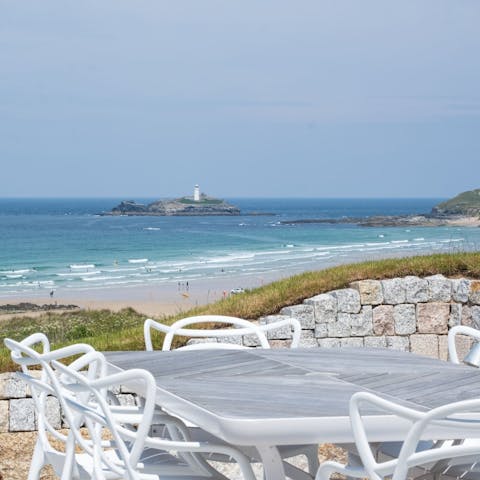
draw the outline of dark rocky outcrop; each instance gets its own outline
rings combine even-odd
[[[28,302],[22,302],[15,304],[8,304],[0,305],[0,314],[9,314],[29,312],[40,312],[56,310],[77,310],[81,307],[71,304],[66,305],[53,303],[54,304],[45,304],[41,305]]]
[[[159,200],[146,205],[137,203],[131,200],[127,201],[123,201],[109,212],[102,213],[102,215],[134,215],[157,216],[186,216],[239,215],[240,209],[222,200],[202,194],[199,201],[194,201],[192,197],[183,197],[172,200]]]
[[[139,213],[147,211],[147,206],[143,204],[139,204],[132,200],[127,200],[121,202],[118,206],[114,207],[111,212],[120,214]]]

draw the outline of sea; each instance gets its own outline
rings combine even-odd
[[[0,199],[0,297],[6,298],[16,294],[32,295],[59,290],[63,292],[194,281],[198,279],[220,279],[224,277],[236,277],[240,286],[244,277],[275,278],[357,260],[369,260],[393,256],[407,256],[427,253],[478,250],[480,245],[480,228],[452,227],[360,227],[355,225],[307,223],[285,224],[281,222],[295,220],[408,214],[429,212],[443,198],[399,199],[232,198],[226,200],[242,209],[241,216],[160,217],[100,216],[101,212],[108,211],[120,202],[120,198],[70,199]],[[147,203],[156,199],[144,198],[136,201]]]

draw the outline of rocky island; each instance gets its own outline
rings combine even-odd
[[[225,215],[223,216],[240,215],[240,209],[232,205],[221,199],[214,198],[200,192],[198,185],[195,185],[193,196],[186,196],[170,200],[158,200],[147,205],[138,203],[132,200],[123,201],[109,212],[104,212],[100,215],[107,215],[111,216],[120,215],[143,216],[214,216]]]
[[[282,221],[281,224],[317,223],[340,224],[354,224],[367,227],[424,226],[455,226],[480,227],[480,189],[464,192],[451,199],[434,206],[431,213],[391,216],[350,217],[346,217],[331,219],[306,219],[287,221]]]

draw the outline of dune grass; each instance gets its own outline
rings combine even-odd
[[[480,252],[441,254],[371,261],[334,267],[323,270],[302,273],[219,301],[211,304],[195,308],[177,315],[159,318],[163,323],[171,323],[179,318],[194,315],[213,314],[234,316],[249,319],[256,319],[262,316],[277,313],[283,307],[300,303],[305,299],[324,292],[348,286],[350,282],[365,279],[384,279],[409,275],[426,276],[436,274],[442,274],[449,277],[462,276],[469,278],[480,278]],[[105,310],[85,310],[76,312],[56,313],[47,313],[37,318],[19,317],[0,322],[0,338],[9,337],[20,340],[33,332],[42,331],[50,338],[54,347],[79,342],[89,343],[99,350],[144,350],[143,329],[144,315],[129,308],[116,312]],[[0,352],[0,372],[11,371],[15,369],[5,348],[1,347]],[[159,345],[160,334],[152,339]]]

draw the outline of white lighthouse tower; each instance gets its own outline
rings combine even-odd
[[[200,200],[200,189],[198,184],[197,183],[194,187],[194,193],[193,198],[195,202],[199,202]]]

